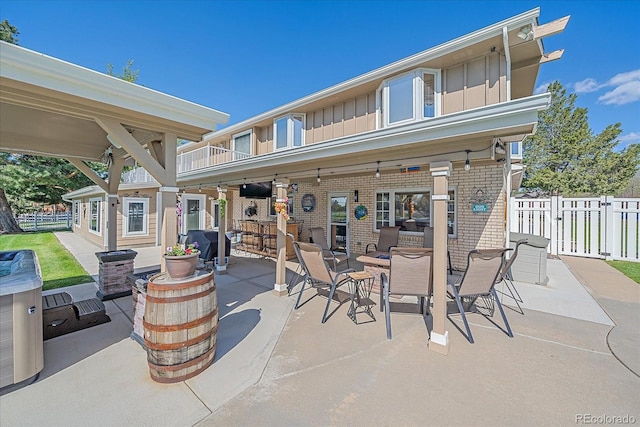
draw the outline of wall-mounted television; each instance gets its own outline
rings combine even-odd
[[[270,180],[269,182],[251,183],[247,183],[246,186],[242,185],[240,187],[240,196],[248,198],[270,198],[272,195],[272,183]]]

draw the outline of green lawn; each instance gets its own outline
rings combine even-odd
[[[607,261],[608,264],[617,269],[630,278],[636,282],[640,284],[640,263],[636,262],[624,261]]]
[[[0,235],[0,251],[23,249],[33,249],[37,255],[43,277],[43,290],[59,288],[79,284],[93,282],[94,280],[63,245],[59,241],[52,232],[27,232],[25,233]]]

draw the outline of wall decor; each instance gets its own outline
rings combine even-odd
[[[358,220],[363,220],[367,218],[368,214],[368,210],[365,205],[360,204],[355,208],[354,213],[354,217]]]
[[[471,209],[472,213],[488,213],[491,205],[491,198],[486,189],[475,187],[472,192],[469,203],[471,205]]]
[[[303,196],[301,200],[301,206],[304,212],[311,212],[315,209],[316,201],[315,195],[311,194],[312,193],[308,193],[304,195]]]

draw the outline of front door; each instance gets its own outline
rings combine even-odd
[[[205,228],[205,195],[198,195],[188,194],[184,193],[182,197],[182,214],[183,222],[182,233],[186,235],[189,230],[201,230]]]
[[[349,226],[348,215],[349,209],[348,205],[349,195],[348,193],[329,193],[328,221],[329,227],[328,234],[329,244],[332,248],[337,246],[339,251],[349,253]]]

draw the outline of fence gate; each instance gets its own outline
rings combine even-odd
[[[605,196],[594,198],[564,198],[559,195],[550,198],[536,199],[511,198],[510,205],[511,224],[510,231],[544,236],[550,239],[549,253],[556,255],[560,254],[621,260],[640,261],[640,199],[620,198]]]

